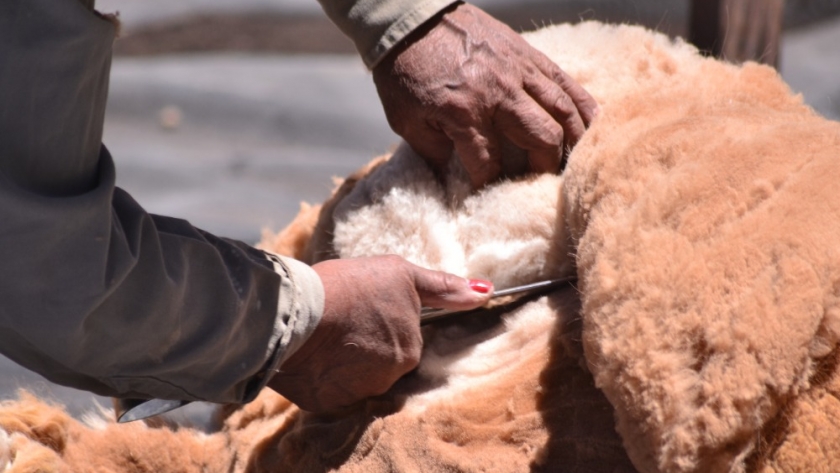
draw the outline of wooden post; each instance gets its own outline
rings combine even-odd
[[[778,64],[784,0],[692,0],[691,10],[690,41],[706,53],[734,62],[753,60],[774,66]]]

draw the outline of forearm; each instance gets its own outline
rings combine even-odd
[[[213,237],[180,220],[148,215],[128,196],[117,188],[109,200],[107,185],[80,196],[62,201],[27,202],[24,211],[15,212],[0,204],[6,227],[15,231],[3,237],[0,259],[4,260],[0,288],[0,348],[10,358],[55,382],[111,396],[242,402],[254,396],[271,370],[311,333],[320,316],[323,294],[304,268],[290,273],[273,265],[263,253],[240,243]],[[110,162],[103,162],[102,182],[111,182]],[[4,184],[0,193],[1,203],[15,197]]]
[[[324,10],[333,22],[348,36],[353,40],[366,65],[372,69],[385,55],[392,48],[412,31],[446,7],[458,1],[456,0],[319,0]]]
[[[323,291],[315,273],[303,265],[272,263],[265,254],[243,244],[214,237],[180,220],[150,215],[115,184],[114,163],[101,141],[114,26],[75,0],[5,0],[0,3],[0,219],[3,223],[0,239],[0,348],[7,356],[54,381],[106,395],[241,402],[255,395],[267,373],[310,334],[322,311]]]

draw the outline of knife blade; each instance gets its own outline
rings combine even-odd
[[[525,297],[537,295],[542,295],[552,290],[576,280],[576,276],[541,281],[494,291],[491,300],[497,299],[509,296],[519,296],[504,305],[516,302]],[[462,314],[478,312],[484,310],[488,310],[490,307],[481,307],[476,309],[462,310],[453,310],[427,307],[421,308],[420,322],[421,326],[426,325],[455,316]]]

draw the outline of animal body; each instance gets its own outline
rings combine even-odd
[[[284,233],[266,236],[263,246],[313,263],[326,258],[395,253],[423,266],[493,281],[497,288],[577,274],[578,283],[491,317],[470,317],[427,328],[422,364],[385,394],[328,416],[304,413],[278,395],[265,391],[249,406],[220,408],[216,432],[204,434],[185,428],[96,422],[90,427],[29,396],[0,406],[0,465],[11,471],[330,471],[353,472],[432,471],[552,471],[734,472],[840,471],[840,377],[837,372],[840,325],[840,247],[833,242],[840,229],[840,125],[815,115],[769,68],[753,64],[737,66],[701,57],[692,46],[640,28],[589,23],[552,26],[527,35],[528,40],[578,80],[601,104],[601,113],[571,155],[563,175],[528,175],[515,151],[506,158],[507,178],[474,194],[456,165],[442,181],[405,145],[347,179],[323,206],[306,207]]]

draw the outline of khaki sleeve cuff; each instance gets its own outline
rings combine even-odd
[[[361,52],[363,60],[369,69],[373,69],[384,57],[388,52],[410,33],[442,10],[457,1],[449,0],[425,0],[417,3],[415,7],[407,11],[388,27],[375,44]]]
[[[251,388],[246,398],[246,403],[253,399],[284,362],[288,359],[309,339],[323,316],[325,295],[320,278],[310,266],[296,260],[271,253],[265,252],[275,271],[281,277],[278,298],[277,313],[273,332],[268,345],[266,369],[258,376],[261,382]]]
[[[445,8],[460,1],[456,0],[359,0],[353,1],[343,0],[319,0],[325,11],[341,30],[352,39],[364,62],[369,69],[373,69],[384,57],[388,52],[411,32]]]

